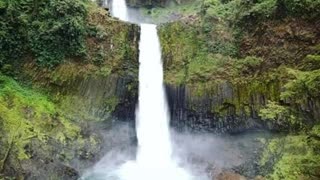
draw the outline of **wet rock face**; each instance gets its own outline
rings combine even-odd
[[[121,77],[114,75],[107,77],[92,77],[78,80],[71,83],[71,86],[76,87],[74,92],[66,92],[67,96],[70,95],[75,96],[77,100],[82,99],[84,100],[80,103],[83,103],[84,107],[83,111],[84,111],[91,116],[96,118],[100,120],[116,119],[126,121],[134,120],[135,115],[135,106],[137,102],[137,85],[134,79],[127,77]],[[129,86],[133,88],[129,90]],[[73,104],[78,106],[81,104]]]
[[[266,127],[266,124],[259,119],[257,112],[253,110],[249,113],[244,109],[240,109],[231,103],[227,103],[229,99],[234,99],[238,98],[232,86],[226,84],[218,88],[221,89],[213,95],[206,94],[199,96],[195,95],[193,91],[188,86],[167,86],[167,90],[168,102],[170,107],[171,123],[176,129],[183,131],[183,130],[200,131],[206,131],[218,133],[235,133],[242,132],[247,130]],[[253,109],[256,102],[252,101],[249,107]],[[262,97],[257,99],[257,101],[264,101]]]
[[[179,86],[171,85],[167,85],[167,96],[170,109],[171,125],[180,131],[210,132],[217,133],[240,133],[249,130],[260,129],[277,130],[286,130],[287,127],[276,121],[270,121],[262,120],[259,114],[260,110],[270,101],[277,99],[280,92],[281,92],[280,85],[276,83],[267,85],[262,83],[257,87],[248,84],[245,86],[238,86],[227,82],[223,82],[204,90],[192,85],[183,85]],[[295,109],[297,115],[304,117],[304,121],[309,123],[313,122],[320,117],[318,110],[320,105],[318,101],[310,99],[310,100],[304,103],[298,104],[291,103],[290,101],[284,103]]]

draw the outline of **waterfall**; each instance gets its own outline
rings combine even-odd
[[[112,0],[112,10],[111,8],[112,12],[111,13],[113,17],[115,17],[119,18],[119,19],[124,21],[128,21],[128,13],[126,4],[125,0]]]
[[[140,52],[139,60],[140,64],[139,71],[139,105],[136,112],[137,127],[138,147],[137,157],[135,162],[129,162],[125,164],[120,168],[119,175],[121,180],[187,180],[191,179],[185,170],[179,167],[176,162],[172,159],[172,150],[169,126],[168,108],[165,96],[165,91],[163,85],[163,72],[160,47],[159,39],[157,33],[156,25],[148,24],[141,24],[141,36],[139,48]]]
[[[141,24],[140,54],[139,59],[140,64],[139,71],[139,105],[136,114],[137,133],[139,149],[138,148],[137,161],[140,163],[151,164],[154,160],[161,165],[161,164],[169,162],[172,151],[170,140],[169,125],[169,118],[167,110],[167,104],[163,84],[163,72],[161,59],[160,46],[155,25],[147,24]]]
[[[169,123],[168,106],[166,101],[164,85],[163,84],[163,71],[161,55],[161,50],[156,25],[148,24],[140,24],[141,28],[141,32],[139,48],[140,52],[139,59],[140,64],[139,71],[139,104],[136,111],[136,129],[138,141],[138,148],[136,160],[135,162],[128,162],[121,167],[119,171],[119,176],[121,180],[151,180],[163,179],[170,180],[186,180],[191,179],[187,173],[181,168],[177,164],[172,158],[172,148],[169,127]],[[113,15],[123,20],[128,20],[127,10],[125,0],[113,0],[112,7]]]
[[[172,157],[172,147],[170,135],[168,109],[163,82],[163,71],[160,44],[156,26],[152,24],[140,24],[141,28],[141,32],[139,48],[140,52],[139,59],[140,64],[139,69],[139,103],[136,112],[136,129],[138,141],[138,148],[135,161],[128,161],[114,170],[98,168],[96,170],[93,174],[93,177],[105,180],[192,180],[191,176],[182,168],[178,164]],[[122,20],[128,20],[125,0],[113,0],[112,5],[112,14]],[[91,175],[86,176],[90,179]]]

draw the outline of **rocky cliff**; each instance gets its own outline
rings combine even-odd
[[[173,22],[161,25],[159,29],[163,56],[167,94],[169,101],[172,124],[177,130],[184,131],[227,133],[238,133],[253,129],[266,129],[281,132],[281,136],[268,139],[260,139],[264,147],[254,160],[236,171],[250,179],[319,179],[319,141],[320,133],[319,129],[320,89],[320,28],[319,15],[320,2],[316,1],[265,0],[261,1],[220,0],[205,0],[195,13],[184,17],[178,22]],[[259,176],[254,177],[243,170],[253,166]]]
[[[267,4],[251,3],[238,5],[236,0],[228,3],[204,4],[197,15],[186,17],[179,22],[167,23],[159,27],[163,58],[165,65],[165,77],[167,85],[169,102],[171,109],[172,123],[180,128],[184,128],[196,130],[208,130],[214,132],[239,132],[250,129],[263,128],[276,130],[285,129],[298,129],[301,124],[308,125],[318,122],[319,116],[319,90],[317,84],[318,80],[316,60],[319,56],[320,28],[318,19],[312,19],[314,14],[310,13],[308,17],[293,17],[283,5],[271,2]],[[262,15],[258,14],[258,5],[271,10]],[[239,14],[234,17],[227,11],[233,8],[242,10],[234,10]],[[286,15],[274,17],[280,11]],[[245,10],[240,8],[247,8],[249,15],[245,14]],[[271,111],[276,114],[271,115],[266,112]],[[311,90],[309,86],[313,87],[315,91]],[[313,93],[307,93],[310,89]]]
[[[76,28],[84,30],[80,38],[82,54],[63,53],[67,48],[60,48],[65,45],[63,41],[58,42],[51,42],[49,47],[47,43],[43,44],[42,40],[65,38],[78,35],[77,33],[63,30],[64,25],[54,26],[59,33],[55,35],[55,31],[47,31],[38,34],[42,38],[33,40],[39,45],[41,51],[29,51],[23,52],[21,57],[15,61],[1,61],[0,88],[0,99],[1,103],[0,112],[0,179],[78,179],[82,170],[90,166],[98,160],[104,148],[104,141],[102,131],[108,129],[118,120],[134,122],[135,107],[137,100],[139,26],[121,22],[111,17],[107,11],[91,3],[73,2],[66,1],[63,8],[58,9],[60,13],[70,5],[78,7],[88,13],[82,17],[85,24],[76,24]],[[43,11],[56,13],[55,5],[61,5],[59,1],[40,8],[39,13]],[[61,18],[57,20],[50,16],[48,21],[44,21],[43,26],[49,27]],[[68,10],[67,13],[62,16],[69,20],[77,17]],[[39,20],[30,19],[27,25],[36,23],[41,24]],[[27,6],[31,4],[16,3],[17,8]],[[28,48],[34,46],[28,42],[24,46]],[[20,34],[26,38],[31,38],[24,34]],[[10,58],[10,53],[3,53]],[[33,53],[41,53],[41,57]],[[11,22],[8,18],[8,28]],[[63,19],[63,23],[70,24]],[[56,61],[58,57],[63,59]]]

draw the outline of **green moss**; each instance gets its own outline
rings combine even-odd
[[[87,122],[97,122],[101,121],[101,118],[93,112],[92,111],[92,107],[97,108],[103,107],[104,106],[99,103],[101,102],[93,102],[96,104],[92,104],[92,101],[86,97],[82,97],[75,95],[57,95],[56,99],[58,108],[65,110],[62,112],[64,116],[70,117],[74,119],[81,120],[79,121],[84,120]]]
[[[119,103],[119,100],[117,96],[111,96],[113,97],[109,97],[105,102],[105,106],[107,111],[111,113],[112,112],[114,111],[116,107]]]
[[[17,151],[19,159],[24,159],[28,158],[28,154],[25,151],[25,147],[34,137],[45,144],[49,136],[61,141],[66,138],[75,139],[79,132],[79,128],[58,115],[59,113],[55,106],[46,96],[24,88],[11,79],[4,76],[0,76],[1,85],[0,94],[1,107],[0,110],[0,117],[3,121],[3,131],[5,132],[8,143],[13,141]],[[59,131],[61,134],[55,134],[55,131]],[[63,127],[61,130],[58,126]]]
[[[184,23],[176,22],[169,26],[163,26],[160,30],[160,39],[162,47],[162,52],[164,55],[165,62],[165,66],[166,70],[169,70],[173,73],[170,73],[178,78],[173,77],[165,76],[165,81],[176,81],[177,78],[180,83],[185,82],[185,78],[188,72],[188,65],[191,60],[195,58],[199,61],[203,59],[200,51],[199,53],[197,48],[202,47],[203,42],[196,40],[197,33],[193,27],[186,26]]]
[[[216,75],[224,72],[223,67],[232,60],[228,57],[226,57],[219,54],[214,54],[206,44],[206,37],[201,33],[197,30],[196,26],[186,24],[182,22],[176,22],[167,25],[161,26],[160,31],[160,37],[162,48],[162,52],[164,56],[165,62],[165,72],[166,70],[165,78],[166,82],[174,84],[190,83],[191,84],[194,82],[204,82],[212,78]]]
[[[43,150],[47,156],[51,158],[52,148],[50,143],[55,142],[55,146],[59,144],[61,147],[73,146],[74,143],[77,144],[76,149],[80,150],[86,146],[85,144],[92,140],[82,137],[80,133],[81,129],[78,123],[71,120],[64,110],[60,109],[48,96],[26,87],[21,86],[17,82],[10,78],[2,75],[0,75],[0,118],[1,122],[0,127],[0,132],[1,136],[0,140],[3,145],[0,150],[0,154],[4,154],[0,162],[0,170],[3,170],[5,166],[10,166],[15,170],[19,168],[19,164],[7,164],[11,162],[10,158],[16,158],[20,161],[29,159],[32,152]],[[29,145],[37,143],[42,149],[34,149]],[[74,158],[77,154],[72,152]],[[95,147],[93,144],[92,146],[93,150]]]

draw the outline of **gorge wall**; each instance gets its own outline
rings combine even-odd
[[[320,175],[317,161],[319,157],[319,143],[320,131],[319,127],[320,91],[320,28],[319,13],[320,2],[303,0],[299,1],[279,0],[249,1],[231,0],[206,0],[192,12],[188,12],[186,16],[181,17],[181,21],[163,24],[159,28],[163,56],[167,94],[171,112],[171,124],[180,131],[226,133],[241,133],[253,129],[281,132],[281,135],[270,139],[260,139],[264,146],[253,162],[248,162],[244,169],[253,165],[260,176],[255,178],[243,171],[235,171],[252,179],[319,179]],[[184,9],[192,10],[187,5]]]
[[[252,2],[247,4],[234,1],[227,3],[212,1],[213,4],[203,4],[197,15],[186,17],[181,21],[165,24],[159,27],[164,62],[168,96],[171,109],[172,124],[180,129],[199,130],[207,130],[213,132],[241,132],[252,129],[293,130],[316,123],[319,118],[319,108],[318,65],[320,36],[319,31],[319,20],[313,18],[320,16],[315,12],[311,12],[303,17],[294,17],[286,7],[293,4],[280,4],[275,1],[270,1],[261,4]],[[236,15],[228,14],[229,9],[234,10]],[[258,8],[267,9],[264,15]],[[279,16],[280,11],[283,15]]]

